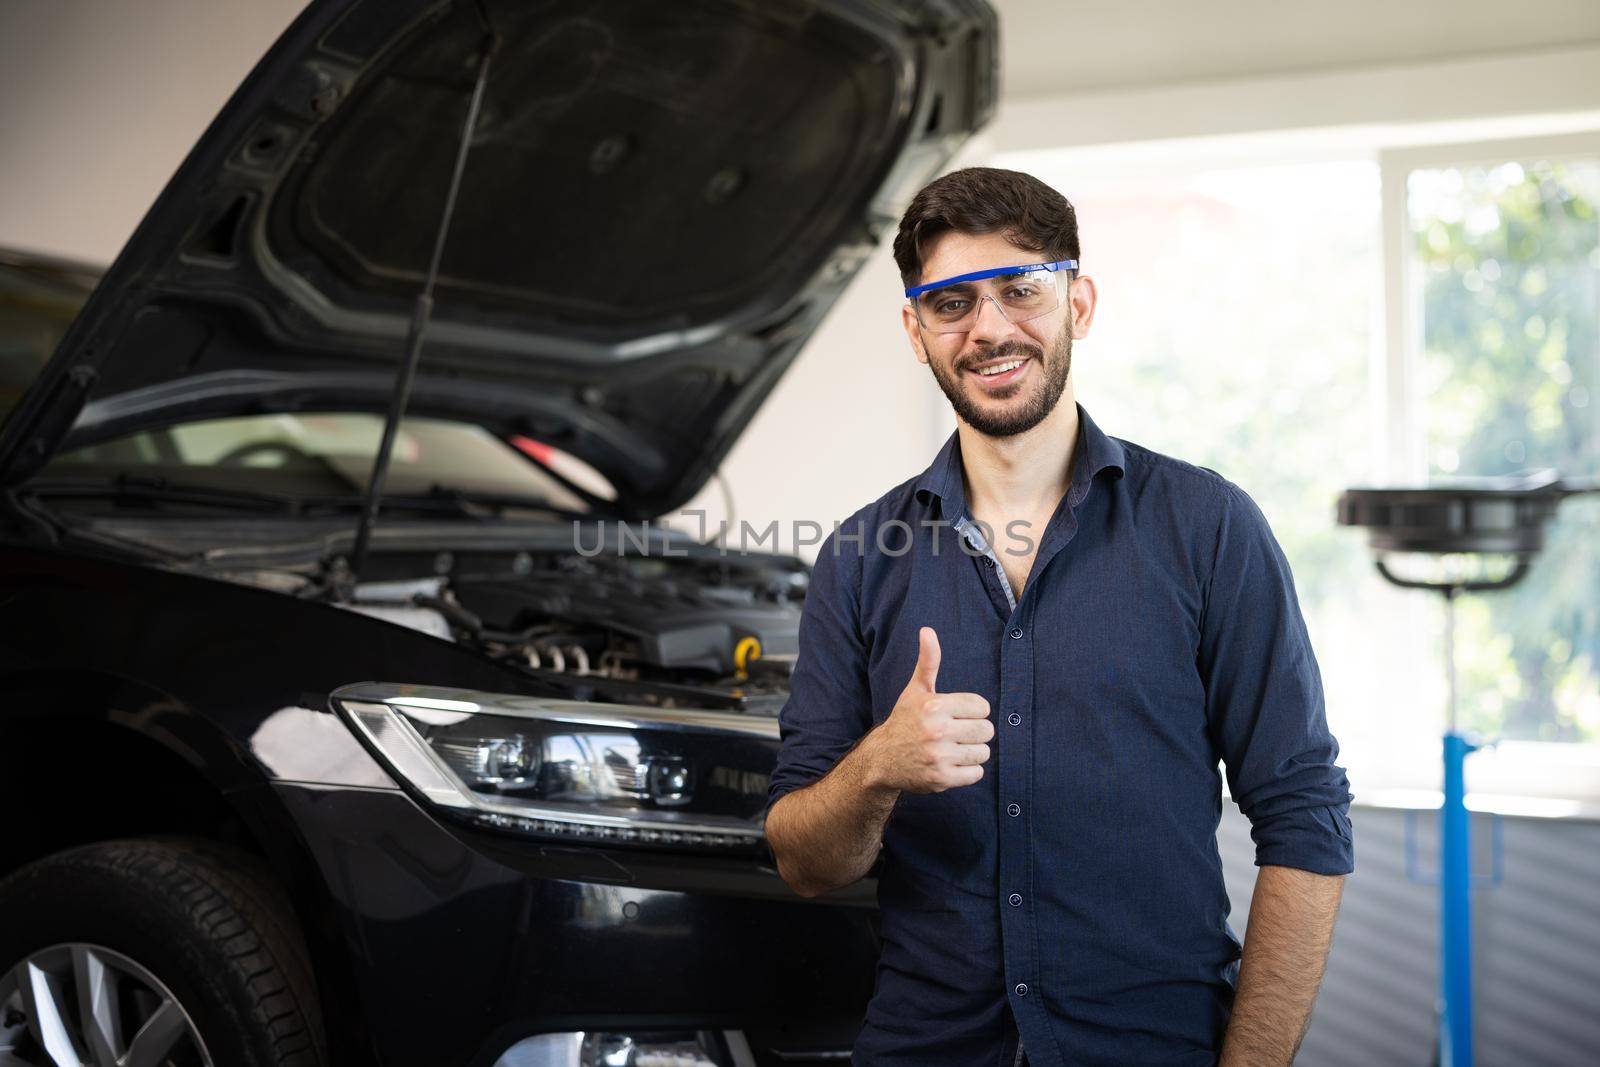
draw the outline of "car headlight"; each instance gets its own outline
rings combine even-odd
[[[761,840],[769,777],[779,748],[778,721],[733,713],[688,709],[660,709],[394,684],[360,683],[334,692],[331,702],[399,778],[444,812],[487,827],[565,840],[719,851],[756,850]]]

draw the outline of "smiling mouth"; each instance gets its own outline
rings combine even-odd
[[[1034,359],[1030,356],[1023,356],[988,361],[965,368],[965,372],[977,378],[985,388],[993,388],[1008,384],[1014,381],[1026,372],[1027,365]]]
[[[1000,363],[988,365],[975,369],[975,373],[987,377],[1006,372],[1022,365],[1025,359],[1014,359]]]

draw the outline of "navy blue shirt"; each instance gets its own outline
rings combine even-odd
[[[969,522],[957,434],[926,471],[840,523],[820,549],[804,609],[791,695],[781,713],[782,751],[769,788],[772,801],[821,777],[894,707],[918,658],[918,627],[933,626],[942,645],[937,690],[974,692],[988,699],[996,732],[980,783],[930,794],[901,794],[885,827],[878,885],[882,943],[875,990],[854,1052],[857,1065],[1008,1065],[1019,1032],[1031,1065],[1215,1064],[1231,1012],[1242,945],[1233,931],[1215,835],[1221,812],[1221,760],[1231,795],[1252,824],[1257,862],[1338,875],[1354,870],[1347,780],[1325,721],[1323,687],[1286,560],[1261,511],[1242,489],[1217,473],[1104,434],[1081,406],[1071,485],[1042,535],[1030,576],[1016,601],[985,543],[954,528]]]

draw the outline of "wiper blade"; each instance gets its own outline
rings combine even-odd
[[[189,504],[303,517],[315,513],[341,513],[363,509],[367,502],[363,495],[299,495],[261,490],[209,486],[172,482],[164,477],[123,473],[109,479],[67,479],[35,480],[24,485],[22,492],[36,499],[92,499],[117,502]],[[525,509],[570,519],[589,520],[597,516],[562,508],[541,497],[474,491],[433,484],[426,493],[385,493],[380,504],[383,510],[436,512],[479,519],[497,517],[507,509]]]
[[[274,513],[300,513],[308,502],[305,498],[267,491],[203,486],[170,482],[162,477],[121,474],[109,480],[34,480],[25,484],[21,491],[29,496],[41,499],[84,498],[118,501],[181,503]]]
[[[453,510],[465,515],[486,518],[479,509],[488,509],[496,516],[508,509],[534,510],[564,518],[588,520],[596,516],[561,507],[541,497],[463,489],[435,484],[425,494],[385,493],[382,502],[383,508],[400,507],[436,507]]]

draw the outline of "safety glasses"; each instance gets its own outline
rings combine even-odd
[[[1047,314],[1059,306],[1068,282],[1077,269],[1078,261],[1070,259],[1030,265],[995,268],[961,275],[906,289],[905,294],[910,300],[920,327],[934,333],[955,333],[968,331],[975,322],[983,299],[990,299],[1009,322],[1015,324]]]

